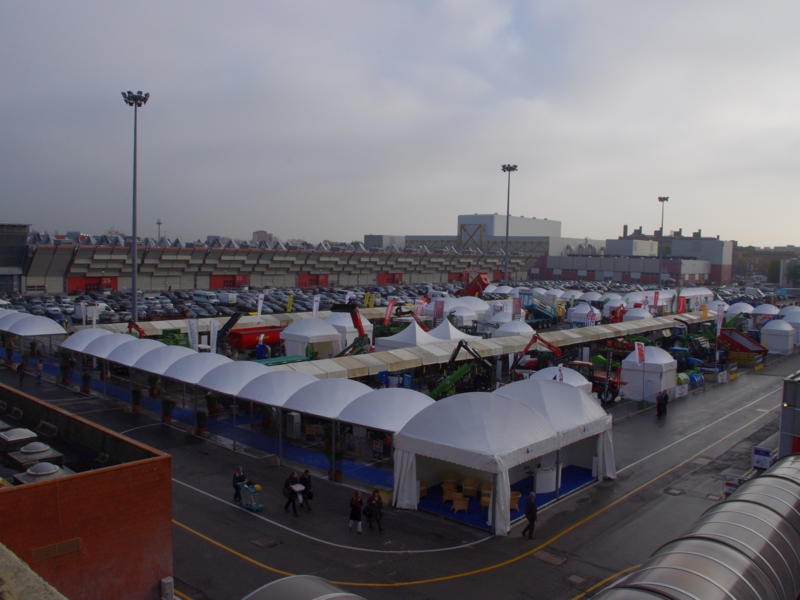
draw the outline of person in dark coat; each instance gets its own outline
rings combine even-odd
[[[353,523],[357,523],[357,530],[360,535],[362,532],[362,500],[360,491],[355,491],[353,498],[350,501],[350,513],[349,528],[352,532]]]
[[[525,512],[525,516],[528,522],[527,526],[522,531],[522,536],[528,535],[528,539],[533,539],[534,528],[537,517],[538,510],[535,501],[536,492],[531,492],[526,502]]]
[[[294,516],[299,516],[297,509],[297,492],[290,487],[299,484],[299,480],[296,472],[292,472],[289,478],[285,482],[283,492],[284,496],[288,499],[284,507],[285,511],[289,512],[289,507],[291,504]]]
[[[300,507],[305,507],[307,511],[311,511],[310,501],[310,497],[312,486],[312,477],[309,470],[305,470],[303,474],[299,479],[299,483],[304,486],[303,497],[303,502],[300,503]]]
[[[367,521],[370,529],[373,529],[373,521],[374,519],[377,523],[379,531],[383,531],[382,524],[382,516],[383,502],[379,490],[375,489],[367,502],[367,506],[364,512],[367,518]]]
[[[656,397],[657,407],[657,417],[666,416],[667,413],[668,395],[666,391],[662,390]]]
[[[238,467],[233,476],[233,485],[235,492],[234,498],[234,502],[240,504],[242,503],[241,488],[240,483],[247,483],[247,478],[243,471],[243,467]]]

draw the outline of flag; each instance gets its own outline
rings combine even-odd
[[[186,319],[185,321],[187,329],[187,334],[189,342],[191,349],[197,352],[198,350],[198,323],[197,319]]]
[[[321,297],[319,294],[313,296],[313,305],[312,318],[316,319],[318,316]]]
[[[264,297],[264,293],[260,293],[258,296],[256,326],[261,326],[261,321],[260,317],[262,312]]]
[[[635,342],[635,349],[636,353],[637,363],[641,365],[645,362],[645,347],[644,343],[640,342]]]
[[[219,322],[215,319],[210,320],[210,353],[217,353],[217,342],[218,338]]]
[[[396,303],[396,299],[393,298],[388,302],[384,318],[384,324],[386,325],[390,324],[392,312]]]
[[[564,382],[563,381],[563,374],[562,367],[560,364],[558,367],[558,381]]]

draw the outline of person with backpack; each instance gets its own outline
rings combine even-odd
[[[656,397],[657,409],[657,417],[666,416],[667,412],[667,406],[669,397],[666,391],[662,390]]]
[[[382,518],[383,502],[379,490],[375,489],[367,501],[367,505],[364,511],[370,529],[373,529],[373,520],[377,522],[379,531],[383,531],[382,524]]]

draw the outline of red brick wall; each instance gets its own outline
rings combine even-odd
[[[27,563],[41,576],[71,600],[88,599],[128,599],[159,598],[161,578],[172,575],[171,456],[163,456],[79,474],[58,480],[8,488],[0,491],[0,541]],[[34,550],[75,539],[80,538],[80,549],[50,558],[34,561]]]

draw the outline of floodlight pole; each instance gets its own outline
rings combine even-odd
[[[663,260],[663,251],[664,229],[664,208],[666,203],[669,199],[669,197],[658,197],[658,201],[662,204],[662,214],[660,234],[659,247],[659,279],[658,284],[660,289],[662,286]]]
[[[509,231],[510,209],[510,181],[511,173],[517,171],[517,165],[506,164],[502,166],[502,171],[508,173],[507,207],[506,231],[505,236],[505,257],[504,280],[504,285],[509,286]]]
[[[132,221],[131,263],[131,282],[132,308],[131,321],[136,322],[138,317],[137,272],[137,176],[137,137],[138,115],[138,107],[142,107],[148,101],[150,94],[139,91],[135,93],[130,91],[126,92],[122,92],[123,99],[128,106],[134,107],[134,140],[133,165]]]

